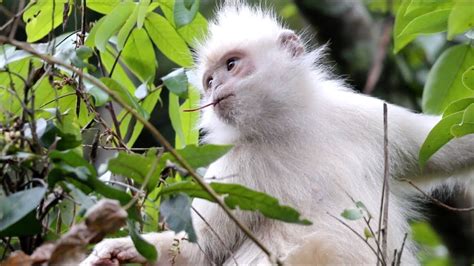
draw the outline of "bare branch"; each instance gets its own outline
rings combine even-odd
[[[375,250],[370,244],[367,239],[364,238],[361,234],[356,231],[350,226],[342,220],[335,216],[327,212],[328,215],[335,219],[350,230],[364,242],[366,243],[366,244],[376,256],[377,257],[377,261],[382,261],[383,259],[384,258],[380,258],[379,255],[380,253]]]
[[[369,71],[367,79],[365,85],[363,89],[363,93],[367,94],[371,94],[375,88],[376,85],[380,78],[383,69],[383,65],[387,52],[388,45],[390,44],[390,40],[392,31],[393,23],[393,18],[389,17],[384,24],[383,27],[382,37],[381,38],[375,54],[373,63]]]
[[[400,181],[406,182],[409,184],[424,196],[435,204],[441,207],[451,211],[460,212],[469,212],[474,211],[474,206],[463,208],[458,208],[450,206],[431,196],[425,192],[411,181],[411,180],[404,178],[398,178],[395,180]]]
[[[232,251],[225,243],[219,235],[214,229],[207,221],[202,215],[202,214],[198,212],[195,208],[191,206],[191,208],[201,219],[211,231],[216,237],[223,246],[228,252],[232,259],[235,263],[235,265],[238,265],[238,263]]]

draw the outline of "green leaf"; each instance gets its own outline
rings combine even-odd
[[[464,110],[462,122],[460,124],[454,125],[451,127],[450,132],[453,136],[458,138],[466,135],[474,133],[474,104],[471,104]]]
[[[455,2],[451,12],[449,16],[448,25],[448,40],[452,40],[455,35],[463,33],[473,28],[474,28],[474,7],[472,1],[459,0],[455,0]]]
[[[102,17],[102,18],[98,20],[90,30],[89,34],[87,34],[85,42],[85,45],[89,47],[93,48],[95,44],[95,41],[98,29],[102,27],[101,26],[105,20],[106,18],[107,17]]]
[[[474,90],[474,66],[471,66],[463,73],[462,78],[462,84],[467,88],[471,90]]]
[[[341,214],[342,217],[349,220],[358,220],[362,218],[363,217],[363,213],[361,209],[357,208],[358,209],[345,209]]]
[[[214,202],[214,199],[204,190],[197,184],[193,182],[187,181],[183,181],[185,182],[180,182],[172,183],[168,185],[163,187],[159,194],[159,196],[164,196],[173,195],[179,193],[184,193],[194,198],[199,198]]]
[[[85,60],[93,56],[93,51],[90,47],[84,46],[79,46],[75,51],[78,58]]]
[[[131,117],[132,116],[123,110],[119,115],[119,120],[122,121],[120,125],[120,129],[123,133],[125,137],[123,137],[126,142],[128,146],[133,146],[133,145],[142,131],[143,127],[143,123],[136,123],[135,119]],[[160,98],[161,89],[154,88],[153,92],[147,95],[145,99],[141,103],[142,108],[149,114],[151,114],[153,110]],[[128,115],[124,118],[123,118],[126,113]]]
[[[122,1],[120,0],[106,0],[108,1],[100,0],[87,0],[87,8],[88,8],[102,14],[107,14],[111,13],[116,6]]]
[[[97,178],[97,173],[94,167],[86,161],[83,157],[73,150],[61,151],[52,151],[49,156],[54,163],[54,168],[50,173],[48,177],[48,182],[52,179],[59,181],[68,177],[90,188],[94,191],[108,198],[115,199],[119,201],[122,205],[126,205],[131,201],[132,197],[125,192],[114,188],[105,184]],[[135,220],[140,220],[140,215],[137,208],[134,206],[127,210],[129,217]]]
[[[82,210],[86,210],[93,206],[95,202],[92,198],[88,196],[75,186],[73,184],[69,183],[66,182],[65,185],[69,191],[69,195],[73,197],[74,201],[78,203],[78,204],[81,208],[78,212],[79,214]]]
[[[451,0],[438,0],[427,3],[420,2],[420,0],[403,0],[398,10],[395,21],[393,34],[394,38],[394,50],[396,54],[399,51],[409,43],[415,39],[419,34],[428,34],[442,31],[446,31],[448,15],[452,4]]]
[[[44,196],[46,192],[46,187],[36,187],[31,189],[25,190],[18,192],[12,194],[7,197],[0,197],[0,231],[7,229],[7,228],[20,220],[37,207]]]
[[[136,25],[136,22],[138,14],[139,7],[140,6],[136,5],[133,11],[117,34],[117,48],[119,51],[123,49],[125,45],[128,40],[127,39]]]
[[[368,229],[370,228],[365,227],[364,230],[364,237],[367,239],[372,238],[374,237],[370,230]]]
[[[130,178],[142,185],[147,176],[150,175],[147,185],[147,190],[152,191],[156,187],[160,177],[160,173],[164,166],[164,162],[159,165],[155,158],[147,157],[142,155],[131,153],[119,152],[117,157],[109,160],[108,166],[108,170],[115,174]]]
[[[173,93],[169,93],[168,98],[169,96],[168,107],[168,111],[171,124],[175,132],[175,138],[176,140],[180,139],[181,143],[185,142],[185,138],[182,126],[180,112],[179,97]],[[177,140],[176,143],[177,145]]]
[[[440,237],[439,237],[431,226],[431,225],[426,222],[417,222],[411,224],[412,234],[413,239],[420,244],[433,247],[436,247],[442,244]]]
[[[95,46],[100,50],[98,51],[104,52],[107,44],[110,38],[123,26],[127,19],[132,13],[135,6],[133,3],[127,2],[122,2],[114,8],[110,14],[106,16],[104,20],[99,27],[95,36]]]
[[[63,199],[58,205],[59,210],[61,219],[63,223],[69,227],[73,225],[75,213],[75,203],[69,199]]]
[[[185,42],[176,31],[172,25],[163,17],[155,13],[148,13],[145,22],[145,27],[150,37],[154,43],[160,50],[163,54],[171,60],[179,65],[184,67],[188,67],[192,66],[193,62],[192,56]]]
[[[161,197],[158,197],[158,193],[161,191],[162,185],[156,188],[151,192],[148,195],[146,199],[143,204],[145,214],[143,220],[144,224],[143,228],[144,232],[157,232],[161,226],[159,223],[160,219],[159,218],[159,208],[161,201]]]
[[[175,25],[178,28],[182,28],[181,27],[190,23],[195,18],[198,11],[199,5],[199,0],[188,1],[184,0],[185,1],[175,1],[174,9],[174,13]],[[187,3],[187,2],[191,2],[192,3]]]
[[[0,230],[0,237],[14,237],[31,236],[40,233],[43,228],[40,221],[36,217],[36,211],[33,210],[25,216],[18,221],[3,230]]]
[[[193,227],[191,215],[191,199],[185,194],[180,193],[171,196],[163,201],[160,206],[160,211],[163,218],[169,228],[177,233],[184,231],[187,233],[187,237],[189,241],[194,243],[197,241],[197,237]]]
[[[135,86],[122,66],[121,61],[120,56],[115,67],[111,77],[118,82],[124,87],[132,94],[135,90]],[[116,51],[112,47],[111,45],[108,45],[106,49],[107,51],[103,53],[100,53],[103,64],[105,68],[109,73],[111,72],[115,62],[118,55]]]
[[[30,3],[29,6],[23,14],[23,20],[26,24],[27,42],[34,42],[39,40],[48,34],[52,30],[62,24],[63,20],[63,14],[65,5],[69,5],[69,0],[40,0],[35,2]],[[54,25],[53,22],[53,7],[54,9]],[[72,11],[70,9],[69,13]]]
[[[136,110],[143,118],[147,119],[149,118],[149,114],[139,105],[136,99],[131,95],[129,91],[116,81],[114,79],[108,78],[101,78],[100,80],[110,89],[118,94],[123,101],[129,106]]]
[[[454,125],[452,126],[450,130],[450,132],[454,137],[458,138],[469,134],[473,134],[474,132],[474,123],[462,123],[464,124]]]
[[[411,35],[427,34],[432,33],[441,32],[446,30],[448,18],[451,9],[447,8],[447,9],[436,10],[422,15],[414,19],[406,25],[406,26],[402,31],[397,37],[400,38]]]
[[[206,167],[213,162],[227,153],[232,147],[231,145],[213,145],[209,144],[207,145],[198,146],[194,145],[189,145],[182,149],[178,149],[177,151],[187,162],[192,168]],[[168,153],[164,153],[162,158],[176,162],[172,155]]]
[[[156,261],[158,257],[158,253],[154,245],[153,245],[149,243],[140,236],[138,229],[135,222],[132,220],[128,220],[128,226],[130,235],[133,242],[138,252],[150,262],[152,262]]]
[[[460,112],[454,113],[442,118],[435,127],[431,130],[423,144],[420,150],[419,155],[419,164],[421,169],[423,169],[430,157],[434,154],[443,146],[455,137],[450,132],[452,126],[458,124],[462,123],[463,113],[465,112]]]
[[[298,211],[288,206],[280,205],[277,199],[264,193],[252,190],[241,185],[237,184],[211,183],[210,186],[219,194],[224,196],[224,201],[229,208],[234,209],[238,208],[242,210],[257,211],[269,218],[280,220],[285,222],[309,225],[312,223],[305,219],[301,219]],[[199,185],[189,181],[174,183],[166,187],[164,187],[160,193],[161,196],[178,193],[185,193],[192,197],[196,197],[205,199],[210,201],[214,201],[207,192],[202,189]]]
[[[474,97],[470,97],[468,98],[464,98],[453,102],[447,107],[443,113],[443,118],[447,116],[464,110],[469,106],[474,103]]]
[[[197,122],[199,118],[199,112],[184,112],[185,109],[190,109],[194,108],[199,105],[200,101],[200,94],[198,90],[192,87],[189,87],[188,92],[188,98],[180,107],[179,112],[182,129],[184,137],[184,142],[176,135],[175,142],[175,147],[179,149],[183,148],[187,145],[197,145],[199,142],[199,131],[197,126]]]
[[[139,4],[138,5],[138,10],[137,23],[137,27],[138,29],[142,29],[147,13],[149,12],[148,9],[150,5],[150,1],[152,0],[140,0]]]
[[[178,28],[177,30],[179,34],[185,41],[189,46],[193,47],[201,40],[207,35],[207,20],[198,12],[194,19],[188,24]],[[173,8],[175,4],[175,0],[170,0],[162,3],[160,7],[162,10],[167,20],[173,25],[175,24]]]
[[[363,202],[359,201],[358,200],[355,204],[357,208],[358,208],[362,210],[367,213],[368,217],[372,217],[371,213],[369,211]]]
[[[474,62],[474,48],[467,44],[462,44],[450,48],[443,52],[431,69],[427,79],[423,93],[422,103],[423,111],[427,113],[435,114],[439,114],[453,101],[468,97],[474,96],[474,92],[466,88],[462,83],[462,76],[465,71],[472,66],[472,62]]]
[[[122,57],[124,61],[133,73],[143,82],[150,80],[153,82],[157,66],[153,46],[145,30],[136,28],[132,31],[131,35],[122,52]]]
[[[94,99],[94,103],[95,107],[100,107],[102,106],[109,101],[109,97],[108,94],[88,81],[86,80],[84,80],[84,85],[86,92],[90,94]]]
[[[188,82],[186,74],[184,69],[183,68],[179,68],[170,73],[162,78],[164,84],[168,89],[171,92],[181,97],[182,98],[187,98],[188,94]]]
[[[4,118],[2,116],[6,111],[11,113],[15,115],[20,115],[23,110],[19,98],[23,100],[23,93],[24,83],[22,79],[25,79],[28,74],[29,60],[20,60],[9,64],[9,70],[13,73],[18,73],[19,77],[15,75],[10,75],[6,72],[0,72],[0,87],[5,88],[10,88],[10,82],[13,82],[13,85],[16,90],[15,90],[19,97],[17,97],[12,93],[2,89],[0,95],[0,118]]]
[[[56,146],[56,150],[66,150],[76,148],[82,144],[82,140],[81,129],[77,121],[76,115],[72,111],[66,116],[64,116],[62,120],[56,124],[57,129],[58,129],[57,133],[57,137],[60,137],[59,141],[57,141]]]

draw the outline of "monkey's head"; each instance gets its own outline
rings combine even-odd
[[[297,112],[298,107],[304,105],[309,92],[307,83],[313,70],[313,64],[318,52],[307,52],[300,37],[292,31],[283,27],[273,13],[249,6],[238,1],[232,1],[219,9],[215,20],[210,23],[208,37],[199,45],[196,53],[198,86],[202,89],[203,97],[203,104],[215,103],[212,106],[203,110],[200,126],[206,133],[208,141],[216,143],[232,143],[241,138],[249,139],[263,137],[269,134],[278,134],[278,129],[289,126],[286,122],[292,118],[292,114]]]

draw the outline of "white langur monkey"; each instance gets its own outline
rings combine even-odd
[[[384,172],[384,160],[383,101],[353,92],[342,81],[332,77],[321,63],[323,49],[309,50],[298,35],[282,26],[272,12],[237,1],[231,1],[219,9],[215,20],[210,23],[208,37],[197,47],[196,70],[203,96],[203,104],[214,103],[202,111],[200,127],[205,133],[204,142],[218,144],[234,144],[233,149],[209,167],[206,177],[214,177],[220,182],[238,183],[278,198],[283,204],[293,206],[314,223],[310,226],[290,224],[265,218],[257,213],[240,211],[234,211],[238,217],[273,254],[288,264],[307,263],[316,264],[374,264],[377,258],[365,243],[330,215],[339,216],[342,211],[353,206],[352,198],[363,202],[374,217],[378,217]],[[467,169],[474,161],[474,143],[470,137],[453,140],[433,156],[428,163],[422,177],[418,164],[418,152],[429,131],[439,121],[438,117],[416,114],[398,106],[388,105],[389,168],[391,179],[388,226],[388,253],[392,256],[394,249],[399,249],[409,228],[406,217],[415,212],[405,193],[409,188],[394,180],[397,176],[414,180],[433,179],[435,175],[448,176],[458,169]],[[174,258],[177,265],[233,264],[252,265],[269,263],[267,256],[238,228],[216,204],[195,198],[193,205],[205,218],[220,238],[198,216],[192,217],[199,245],[182,241],[179,254]],[[146,262],[135,249],[130,238],[107,239],[97,245],[92,253],[82,264],[88,265],[100,262]],[[155,245],[160,255],[157,264],[170,265],[170,249],[175,238],[181,239],[183,233],[164,232],[144,235],[147,240]],[[408,238],[402,257],[402,264],[417,264],[412,242]],[[362,220],[349,223],[357,232],[363,232],[365,225]],[[372,227],[376,229],[378,225],[373,221]]]

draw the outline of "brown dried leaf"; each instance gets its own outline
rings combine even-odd
[[[11,254],[7,260],[1,263],[0,264],[2,266],[28,266],[32,265],[33,261],[30,256],[29,256],[22,251],[16,251],[12,253]]]
[[[106,234],[114,232],[121,228],[126,222],[127,216],[127,212],[121,207],[119,202],[115,200],[103,199],[98,202],[87,211],[85,222],[75,225],[55,243],[48,243],[43,245],[36,249],[31,258],[24,253],[16,255],[14,253],[2,266],[27,265],[47,263],[50,265],[76,265],[85,258],[86,250],[86,246],[90,243],[96,243],[103,239]]]
[[[128,214],[120,205],[118,201],[109,199],[105,199],[98,202],[97,204],[90,208],[86,214],[87,217],[85,222],[89,229],[97,232],[107,234],[116,231],[125,225]]]

